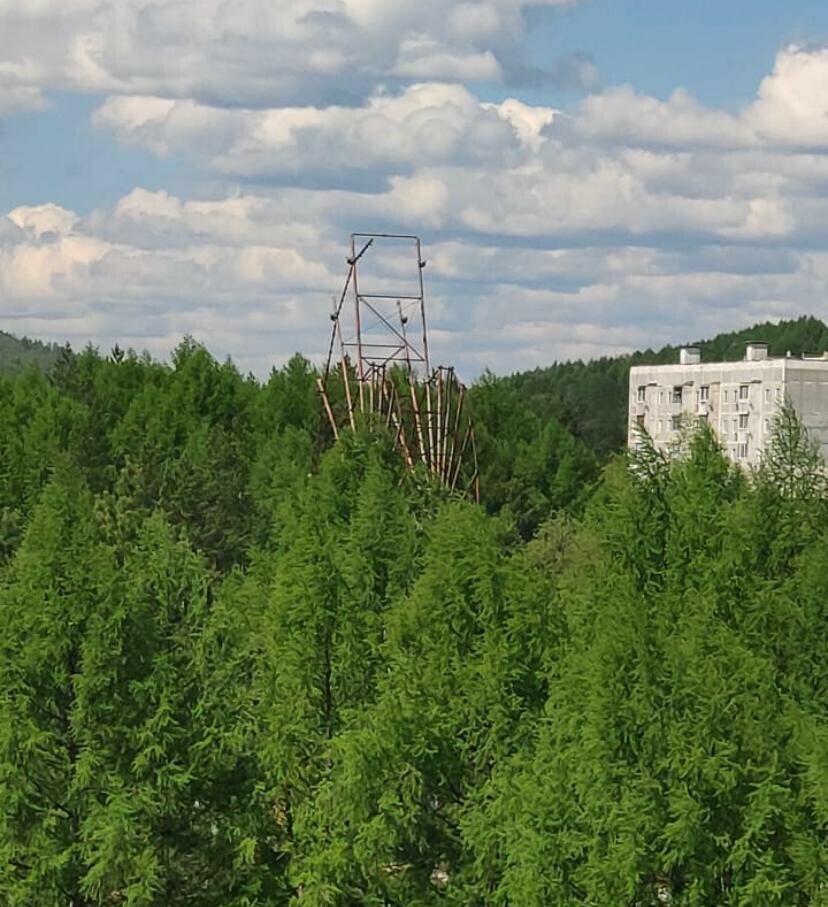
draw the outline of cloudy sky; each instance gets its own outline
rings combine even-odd
[[[469,379],[488,366],[500,372],[695,338],[765,319],[811,313],[828,318],[828,4],[823,0],[364,0],[0,0],[0,329],[51,340],[129,346],[165,357],[185,332],[261,375],[297,350],[318,358],[327,347],[331,297],[344,283],[346,243],[350,231],[414,232],[424,238],[435,362],[455,362]]]

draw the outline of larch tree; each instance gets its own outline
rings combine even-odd
[[[92,903],[85,893],[84,882],[87,866],[84,856],[83,825],[87,803],[80,767],[83,756],[83,731],[78,720],[78,698],[90,623],[114,582],[114,562],[97,533],[91,496],[73,470],[63,466],[53,477],[35,508],[24,539],[15,556],[0,593],[0,621],[4,627],[0,657],[0,899],[11,907],[34,904],[80,906]]]

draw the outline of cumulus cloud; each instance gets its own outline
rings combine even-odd
[[[165,356],[182,333],[193,333],[221,355],[231,353],[241,366],[262,372],[297,349],[320,358],[325,351],[331,295],[340,289],[345,272],[347,226],[361,216],[374,225],[384,217],[406,229],[421,224],[425,213],[439,211],[442,219],[426,249],[435,360],[454,361],[468,379],[487,365],[502,370],[529,367],[563,357],[583,357],[705,335],[745,321],[820,309],[828,275],[825,256],[805,249],[768,250],[714,228],[692,245],[674,245],[657,235],[635,242],[620,232],[613,243],[601,229],[551,236],[547,224],[528,246],[511,246],[500,233],[487,242],[449,230],[451,189],[442,183],[441,190],[403,182],[382,193],[335,192],[325,196],[337,213],[325,217],[324,202],[313,190],[287,189],[226,199],[188,201],[160,191],[134,190],[113,207],[84,217],[50,206],[15,210],[8,219],[13,231],[0,238],[0,289],[6,301],[7,325],[17,331],[82,342],[91,337],[106,346],[116,341]],[[386,276],[400,276],[404,262],[386,261]],[[828,210],[821,223],[828,233]],[[493,210],[503,202],[495,195]]]
[[[113,131],[123,142],[142,146],[160,155],[179,154],[196,157],[216,173],[244,178],[262,178],[311,173],[321,175],[326,185],[347,182],[353,172],[370,172],[377,179],[435,164],[508,166],[523,161],[529,153],[537,152],[544,140],[542,132],[555,116],[550,108],[531,107],[511,98],[500,104],[482,103],[462,85],[428,83],[411,86],[398,95],[376,94],[360,109],[338,107],[249,110],[210,108],[191,101],[179,101],[150,97],[110,97],[93,115],[95,126]]]
[[[762,80],[756,101],[746,110],[744,118],[762,139],[781,145],[828,150],[828,48],[810,48],[791,45],[777,55],[773,72]]]
[[[30,60],[17,62],[0,59],[0,117],[21,111],[41,109],[47,105],[38,82],[40,74],[39,70]]]
[[[44,26],[53,0],[32,0],[23,12],[0,0],[0,23],[15,21],[21,48],[37,15],[50,41],[50,54],[38,59],[41,73],[73,71],[78,84],[110,93],[93,116],[96,127],[160,156],[185,157],[204,179],[198,200],[136,187],[113,205],[83,215],[51,205],[16,208],[0,220],[0,285],[10,329],[48,337],[121,342],[162,355],[187,331],[260,373],[298,349],[321,356],[326,348],[330,299],[344,280],[347,233],[356,228],[421,233],[426,242],[435,360],[455,361],[468,379],[487,365],[506,370],[703,336],[752,321],[810,311],[827,316],[828,258],[816,250],[828,244],[828,50],[784,47],[751,101],[735,112],[705,106],[681,89],[661,100],[623,86],[597,91],[559,111],[517,99],[484,103],[457,79],[509,77],[509,48],[522,38],[524,2],[509,0],[412,6],[408,0],[293,0],[281,5],[125,1],[119,4],[123,30],[115,30],[110,0],[89,0],[87,24],[73,22],[74,11],[59,13],[71,52]],[[331,95],[346,70],[357,95],[334,102]],[[404,264],[389,259],[384,274],[396,277]],[[211,76],[200,70],[206,54],[216,55]],[[256,56],[282,42],[286,55]],[[214,85],[232,69],[235,74],[219,93]]]
[[[34,206],[21,206],[13,210],[7,215],[8,219],[20,229],[28,239],[38,240],[50,236],[61,236],[70,234],[78,219],[75,213],[56,205],[49,203],[44,205]]]
[[[736,116],[704,107],[683,89],[678,89],[665,101],[649,96],[639,94],[630,86],[620,86],[586,98],[571,117],[561,121],[562,131],[569,131],[579,140],[624,144],[648,147],[655,146],[685,148],[739,146],[751,144],[755,138],[747,124]]]
[[[4,85],[0,82],[0,117],[23,111],[43,109],[46,105],[46,101],[38,87],[21,85]]]
[[[820,191],[828,184],[828,161],[820,154],[819,137],[828,122],[828,95],[819,87],[820,75],[828,76],[828,51],[788,47],[779,52],[773,71],[759,86],[756,99],[736,114],[703,106],[682,90],[663,101],[622,87],[596,93],[564,112],[511,99],[498,104],[480,102],[465,86],[442,83],[415,84],[398,93],[376,92],[360,107],[301,107],[233,110],[155,97],[112,97],[95,114],[96,125],[161,154],[189,154],[212,173],[241,180],[269,180],[328,191],[325,200],[332,212],[350,210],[347,196],[331,195],[330,189],[369,188],[376,196],[362,199],[360,210],[389,221],[488,236],[561,239],[595,233],[640,238],[659,235],[718,240],[775,242],[818,231],[825,213]],[[804,118],[810,126],[795,127]]]
[[[561,133],[568,132],[580,140],[648,147],[740,149],[749,148],[794,148],[828,152],[828,48],[790,45],[777,54],[772,72],[761,81],[755,99],[738,112],[732,113],[705,107],[683,89],[677,89],[666,101],[640,94],[630,86],[622,86],[586,97],[571,117],[559,120]]]
[[[357,102],[383,80],[497,80],[503,76],[501,60],[512,54],[525,33],[524,12],[529,7],[564,7],[576,0],[282,0],[235,0],[75,0],[71,4],[58,0],[1,0],[0,5],[0,57],[18,68],[35,58],[39,63],[24,84],[117,94],[145,95],[226,105],[271,106]]]
[[[253,198],[190,203],[161,192],[135,191],[121,200],[113,209],[84,218],[55,206],[15,209],[6,220],[15,226],[7,232],[0,231],[0,292],[4,299],[4,328],[43,337],[67,338],[81,344],[92,338],[106,346],[115,341],[164,356],[184,333],[195,333],[220,353],[245,351],[237,357],[241,365],[266,371],[265,361],[281,361],[299,347],[313,354],[325,342],[316,330],[328,303],[328,290],[337,284],[344,254],[309,225],[283,223],[281,209]],[[295,242],[304,233],[309,242],[303,250]],[[159,229],[174,241],[158,243]]]

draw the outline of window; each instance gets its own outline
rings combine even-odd
[[[740,413],[739,418],[739,429],[743,430],[748,428],[749,417],[749,413]]]
[[[681,424],[681,416],[672,416],[670,420],[670,424],[671,430],[676,431],[680,430]]]
[[[766,403],[771,401],[771,389],[770,387],[766,387],[764,391],[764,398]]]
[[[639,385],[637,388],[637,402],[645,402],[646,398],[646,385]]]
[[[636,425],[639,430],[644,430],[645,426],[645,417],[642,413],[636,416]]]
[[[682,404],[682,393],[683,389],[681,385],[673,387],[672,396],[672,402],[675,404]]]
[[[768,433],[769,429],[769,420],[765,418],[764,423],[764,432]]]
[[[660,436],[663,432],[663,421],[659,420],[657,424],[657,431]]]
[[[725,403],[729,400],[729,391],[725,388],[722,393],[722,398]]]
[[[747,459],[748,447],[747,443],[740,443],[736,445],[736,455],[737,459]]]
[[[705,385],[699,386],[699,402],[704,403],[709,401],[709,386]]]
[[[721,424],[721,428],[722,434],[726,436],[728,431],[728,420],[724,419]]]
[[[782,397],[782,391],[781,387],[777,387],[775,397],[776,395],[776,401],[780,401]]]
[[[749,399],[749,385],[744,384],[739,386],[739,400],[745,401]]]
[[[659,402],[660,404],[664,404],[665,400],[665,394],[663,390],[659,390]]]

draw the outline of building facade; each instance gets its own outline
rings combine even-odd
[[[773,428],[773,419],[786,399],[790,401],[811,437],[818,442],[823,457],[828,457],[828,353],[819,356],[768,358],[766,344],[749,343],[743,361],[712,363],[701,362],[699,349],[688,347],[681,350],[679,364],[632,367],[630,373],[629,414],[628,435],[631,448],[640,442],[642,430],[648,434],[657,448],[668,452],[677,449],[684,427],[704,422],[712,427],[729,458],[747,468],[758,465]]]

